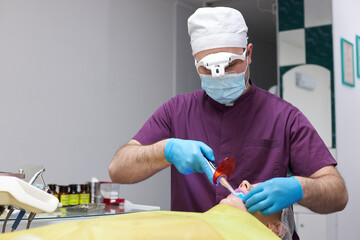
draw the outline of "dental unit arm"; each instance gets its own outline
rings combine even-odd
[[[55,211],[57,207],[59,202],[57,198],[52,195],[48,193],[49,190],[42,177],[42,173],[46,170],[43,168],[35,174],[28,183],[18,178],[11,176],[0,176],[0,204],[2,207],[0,210],[4,211],[5,210],[4,206],[7,205],[9,211],[7,215],[3,225],[2,232],[4,233],[6,228],[6,224],[11,215],[14,210],[13,205],[21,209],[12,227],[12,232],[16,229],[24,214],[26,210],[30,212],[28,219],[27,230],[29,227],[31,222],[37,213],[45,212],[50,213]],[[45,186],[45,190],[42,190],[32,185],[38,177],[40,174]]]

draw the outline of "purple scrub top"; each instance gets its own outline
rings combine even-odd
[[[148,119],[134,138],[143,145],[151,144],[166,138],[176,138],[202,141],[213,149],[217,164],[227,157],[232,156],[236,162],[234,172],[228,180],[235,190],[243,180],[247,180],[252,184],[262,182],[275,177],[286,177],[288,169],[295,175],[302,176],[308,176],[323,167],[330,165],[336,165],[336,162],[314,128],[307,119],[296,107],[272,94],[257,87],[252,82],[252,88],[235,101],[233,106],[226,106],[215,101],[208,96],[204,90],[198,90],[191,93],[176,96],[165,103]],[[175,167],[171,165],[171,210],[178,211],[204,212],[220,202],[224,198],[229,195],[229,191],[222,186],[211,185],[204,173],[196,173],[185,175],[179,173]]]

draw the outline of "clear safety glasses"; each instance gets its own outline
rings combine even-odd
[[[246,50],[240,55],[236,54],[227,52],[221,52],[207,55],[207,56],[202,59],[198,62],[197,63],[195,58],[195,64],[197,71],[200,66],[202,66],[211,71],[213,77],[221,77],[225,75],[225,68],[233,61],[238,59],[244,61],[246,56]]]

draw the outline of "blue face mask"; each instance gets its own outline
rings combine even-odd
[[[203,88],[209,96],[216,101],[222,104],[227,104],[232,102],[239,98],[246,89],[245,79],[245,75],[246,69],[244,72],[237,74],[226,74],[221,77],[212,77],[212,75],[206,75],[200,74],[202,90]]]

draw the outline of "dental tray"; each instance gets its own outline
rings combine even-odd
[[[0,172],[0,176],[12,176],[16,177],[20,179],[24,179],[25,178],[25,174],[21,173],[17,173],[5,172]]]

